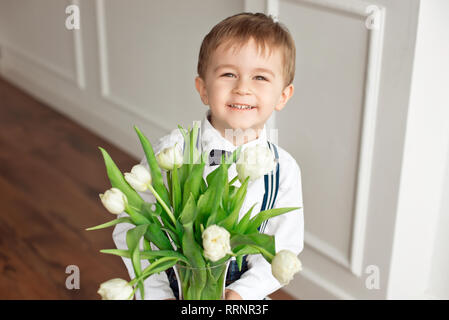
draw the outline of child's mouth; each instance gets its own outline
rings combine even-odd
[[[232,104],[228,104],[227,106],[231,108],[231,109],[244,111],[247,110],[251,110],[257,107],[248,105]]]

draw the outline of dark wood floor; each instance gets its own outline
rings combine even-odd
[[[104,147],[122,171],[129,171],[138,160],[18,89],[0,77],[0,287],[0,299],[98,299],[97,290],[101,282],[117,277],[130,280],[121,258],[100,253],[100,249],[115,248],[112,238],[112,228],[85,232],[85,228],[97,225],[113,219],[100,202],[98,195],[110,186],[98,146]],[[70,290],[66,288],[66,279],[71,275],[66,273],[66,267],[75,264],[80,271],[80,289]],[[289,295],[281,290],[271,295],[272,299],[292,299]]]

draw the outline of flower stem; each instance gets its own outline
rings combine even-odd
[[[157,200],[161,205],[167,213],[171,219],[174,225],[176,225],[176,220],[173,214],[165,203],[161,198],[154,188],[153,188],[151,184],[148,185],[148,186],[150,190],[153,194]]]
[[[238,175],[234,177],[229,183],[229,185],[231,185],[238,179]]]
[[[137,290],[138,286],[136,284],[136,286],[133,290],[133,291],[129,297],[128,296],[128,300],[132,300],[132,298]],[[131,282],[130,283],[131,285]]]
[[[270,252],[259,246],[258,248],[263,255],[265,255],[270,258],[271,261],[274,257],[275,256],[270,253]]]

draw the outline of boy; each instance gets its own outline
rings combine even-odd
[[[233,152],[239,145],[243,149],[257,144],[268,145],[278,159],[277,170],[258,179],[249,184],[245,201],[240,212],[240,219],[256,201],[252,216],[256,215],[259,211],[279,207],[302,207],[299,209],[270,219],[261,226],[260,232],[275,235],[276,252],[286,248],[298,255],[303,249],[303,210],[300,168],[294,158],[283,149],[268,141],[265,124],[274,110],[281,111],[294,92],[293,83],[295,67],[295,45],[288,31],[269,17],[261,13],[242,13],[227,18],[215,26],[204,39],[200,51],[198,65],[198,75],[194,81],[202,102],[210,108],[201,124],[197,148],[210,154],[210,163],[205,167],[204,177],[214,170],[222,152]],[[246,256],[240,273],[234,261],[230,263],[226,284],[226,299],[262,299],[282,286],[271,274],[271,265],[260,254]],[[173,299],[177,294],[177,285],[172,269],[150,276],[145,282],[146,299]],[[155,147],[155,153],[177,144],[183,146],[183,138],[178,130],[174,130],[170,135],[163,137]],[[118,249],[126,249],[126,225],[120,224],[114,229],[113,237]],[[129,259],[123,259],[130,274],[134,278],[133,268]],[[148,193],[140,193],[147,202],[155,202],[154,197]],[[237,175],[234,163],[229,170],[229,178]],[[144,158],[141,163],[148,166]]]

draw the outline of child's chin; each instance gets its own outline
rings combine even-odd
[[[240,134],[243,130],[244,134],[245,132],[248,134],[256,133],[257,135],[256,129],[254,129],[254,127],[252,123],[238,122],[232,122],[231,124],[230,122],[228,128],[234,132],[234,134]]]

